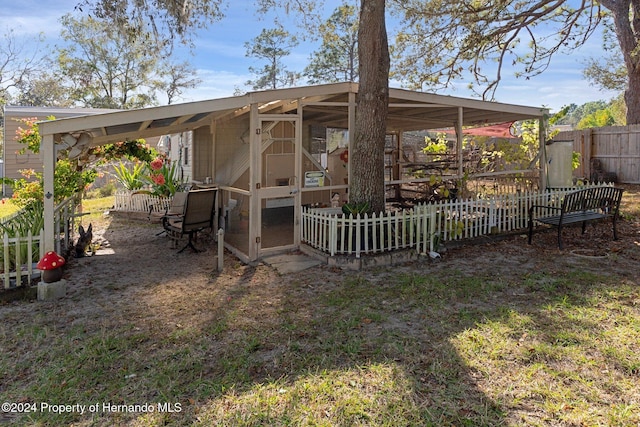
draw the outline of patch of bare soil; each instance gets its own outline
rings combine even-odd
[[[216,244],[211,236],[202,234],[195,245],[205,250],[195,254],[188,249],[181,253],[174,249],[158,224],[106,216],[102,221],[93,224],[94,244],[101,245],[94,256],[71,259],[65,273],[68,284],[66,298],[50,302],[16,301],[0,306],[0,317],[5,328],[38,314],[47,315],[54,329],[83,324],[87,329],[108,327],[112,324],[124,321],[136,323],[141,328],[149,329],[203,323],[214,307],[222,305],[249,286],[260,301],[274,303],[294,282],[311,290],[330,287],[342,281],[349,272],[323,265],[301,272],[281,276],[271,267],[261,264],[255,267],[242,264],[232,255],[226,252],[223,272],[217,273]],[[448,245],[441,258],[434,261],[427,258],[402,265],[357,272],[377,283],[386,275],[415,271],[431,271],[435,274],[445,274],[450,269],[476,274],[507,277],[542,271],[562,271],[569,269],[626,275],[635,278],[640,264],[640,187],[634,187],[625,197],[631,197],[635,214],[627,219],[624,214],[618,225],[619,240],[613,241],[610,221],[588,226],[583,236],[579,227],[568,227],[563,232],[565,251],[558,250],[556,229],[537,232],[530,246],[525,234],[479,240]]]

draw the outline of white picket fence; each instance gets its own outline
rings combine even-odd
[[[15,234],[11,236],[6,231],[2,237],[2,257],[0,277],[4,288],[8,289],[28,284],[34,279],[39,277],[40,272],[34,267],[44,255],[44,246],[41,242],[45,231],[41,229],[38,235],[33,235],[31,231],[24,235]],[[54,245],[57,253],[62,254],[73,245],[74,231],[74,220],[77,216],[77,199],[69,198],[54,208],[54,229],[59,231]],[[19,213],[1,220],[3,223],[17,217]]]
[[[58,236],[54,242],[54,249],[57,253],[62,255],[73,243],[75,232],[75,218],[83,215],[82,213],[78,213],[78,199],[74,197],[69,197],[54,208],[54,230],[58,230]]]
[[[27,236],[21,236],[9,237],[8,233],[4,233],[3,240],[3,271],[0,275],[5,289],[8,289],[27,284],[40,273],[34,266],[44,255],[44,245],[40,244],[44,230],[41,230],[39,235],[35,236],[29,231]],[[34,258],[34,246],[38,254],[38,258]],[[20,266],[19,271],[15,266]]]
[[[543,192],[525,192],[509,195],[495,196],[489,199],[444,201],[431,204],[419,205],[409,210],[393,211],[370,215],[347,216],[335,213],[335,209],[302,208],[302,242],[332,256],[339,254],[361,256],[361,254],[378,253],[411,248],[420,253],[428,253],[437,250],[439,242],[472,238],[484,235],[509,232],[526,228],[529,207],[534,204],[544,204],[552,206],[559,206],[564,195],[580,188],[565,188]]]
[[[157,213],[163,213],[168,209],[171,203],[171,197],[161,197],[149,194],[132,191],[122,190],[115,193],[113,211],[136,212]]]

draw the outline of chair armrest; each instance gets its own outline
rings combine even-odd
[[[169,221],[172,219],[179,219],[183,217],[183,215],[181,214],[166,214],[161,217],[163,228],[167,229],[168,226],[170,226]]]

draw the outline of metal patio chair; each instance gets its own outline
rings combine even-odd
[[[187,247],[191,248],[194,252],[202,252],[193,245],[193,240],[197,233],[204,230],[213,228],[215,213],[215,202],[217,189],[202,189],[200,190],[194,190],[184,193],[175,193],[174,198],[179,197],[174,206],[173,202],[169,211],[162,219],[162,224],[164,229],[173,240],[176,245],[178,240],[184,235],[188,235],[188,242],[178,253],[184,251]],[[182,211],[180,211],[179,203],[184,200]]]

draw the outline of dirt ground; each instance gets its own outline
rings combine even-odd
[[[264,286],[264,297],[279,293],[276,288],[281,284],[299,283],[318,284],[319,276],[326,285],[343,280],[346,274],[357,274],[322,265],[300,272],[280,276],[277,271],[267,265],[247,266],[226,252],[223,273],[216,272],[216,245],[211,236],[202,236],[197,243],[205,252],[193,253],[188,249],[181,253],[171,247],[170,240],[164,235],[158,235],[162,228],[157,224],[108,216],[93,223],[94,243],[100,247],[94,256],[69,260],[65,275],[68,282],[66,298],[57,301],[40,303],[22,299],[0,306],[0,314],[6,327],[13,321],[19,322],[39,312],[51,316],[52,321],[62,327],[69,324],[85,323],[103,327],[125,316],[139,317],[140,301],[153,308],[153,316],[145,315],[145,321],[173,324],[194,321],[207,309],[210,299],[203,296],[212,291],[240,285]],[[519,273],[574,268],[603,272],[610,271],[636,278],[640,264],[640,186],[629,186],[625,194],[623,216],[618,225],[619,240],[613,241],[610,221],[588,226],[586,235],[581,235],[579,228],[568,228],[563,232],[565,251],[557,249],[557,233],[553,230],[535,233],[532,245],[528,245],[525,233],[501,238],[483,238],[475,241],[446,245],[441,258],[436,260],[427,258],[397,266],[371,269],[357,273],[375,281],[383,280],[386,275],[410,271],[431,271],[435,274],[451,269],[479,274],[508,275],[517,269]]]

